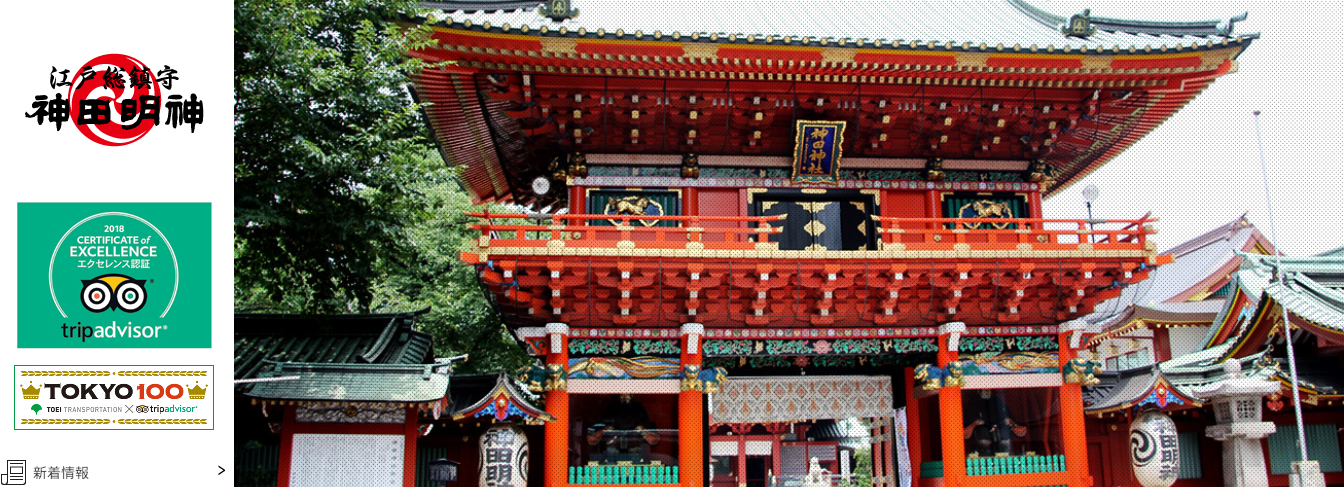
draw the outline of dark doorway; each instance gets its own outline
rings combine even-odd
[[[767,471],[766,464],[770,457],[747,457],[746,464],[746,483],[747,487],[766,487],[768,482],[766,477]]]
[[[770,235],[771,242],[778,242],[780,250],[877,250],[875,227],[870,215],[879,214],[874,196],[854,190],[834,190],[821,193],[806,193],[796,190],[774,190],[757,195],[753,199],[752,212],[758,216],[786,215],[784,220],[769,222],[773,227],[783,227],[783,233]]]

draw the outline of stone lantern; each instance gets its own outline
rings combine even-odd
[[[1229,359],[1223,367],[1227,374],[1223,380],[1195,390],[1196,394],[1208,400],[1213,406],[1218,424],[1206,428],[1206,436],[1223,443],[1223,471],[1224,485],[1228,487],[1256,487],[1269,485],[1261,443],[1262,439],[1276,431],[1274,423],[1261,421],[1261,402],[1263,397],[1279,390],[1279,383],[1244,376],[1241,372],[1241,363],[1235,359]]]

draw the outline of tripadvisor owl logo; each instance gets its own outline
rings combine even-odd
[[[20,347],[178,347],[209,346],[208,204],[196,204],[201,211],[182,212],[168,203],[115,205],[119,210],[70,213],[70,217],[42,224],[51,237],[24,234],[26,205],[48,205],[33,203],[20,205],[20,243],[46,240],[44,266],[38,271],[21,258],[21,279],[27,292],[32,293],[31,271],[45,272],[44,306],[36,306],[38,313],[28,313],[24,305],[30,301],[20,297]],[[100,207],[114,206],[90,204],[49,204]],[[21,257],[25,255],[22,248],[41,248],[34,245],[21,245]],[[61,211],[72,207],[54,206]]]
[[[96,313],[111,310],[121,310],[128,313],[133,313],[139,310],[145,305],[145,280],[137,280],[125,275],[115,274],[106,274],[90,280],[84,280],[81,292],[81,302],[87,310]]]

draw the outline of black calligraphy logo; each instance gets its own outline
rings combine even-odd
[[[109,146],[124,146],[141,139],[152,129],[162,124],[174,129],[186,124],[192,134],[205,119],[204,103],[195,93],[181,94],[164,94],[180,80],[177,70],[166,64],[158,71],[132,57],[121,54],[104,54],[85,63],[72,75],[70,70],[52,66],[48,75],[48,86],[55,90],[65,89],[65,93],[57,92],[52,95],[41,94],[33,96],[32,111],[24,111],[24,117],[34,120],[40,127],[47,122],[58,131],[68,122],[73,122],[81,133],[94,142]]]

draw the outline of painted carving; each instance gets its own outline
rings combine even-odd
[[[660,379],[681,378],[679,360],[659,357],[610,358],[603,357],[570,359],[569,377],[579,379]]]
[[[914,375],[914,379],[921,382],[921,388],[924,390],[935,391],[940,389],[944,384],[944,380],[947,375],[947,371],[935,365],[929,364],[922,364],[916,367]]]
[[[965,380],[963,376],[964,372],[963,364],[959,361],[949,362],[946,368],[947,375],[944,379],[943,385],[947,387],[961,387],[965,385]]]
[[[547,378],[546,369],[541,366],[536,365],[524,368],[519,371],[516,377],[519,382],[526,384],[528,390],[532,392],[543,392]]]
[[[569,176],[576,177],[587,177],[589,172],[585,154],[578,152],[570,153],[568,160],[568,170]]]
[[[703,368],[697,365],[685,365],[681,374],[681,391],[700,391],[708,393],[717,393],[721,391],[723,385],[727,380],[726,369],[721,367]]]
[[[946,175],[943,169],[942,158],[934,158],[928,160],[926,168],[926,177],[928,181],[940,181],[944,179]]]
[[[567,379],[566,381],[567,372],[564,365],[558,364],[549,364],[546,369],[547,377],[544,387],[545,391],[563,391],[567,390]]]
[[[352,404],[338,405],[329,406],[299,406],[296,410],[295,421],[302,422],[368,424],[392,424],[405,422],[405,408],[393,406],[356,406]]]
[[[613,215],[622,215],[620,214],[642,216],[646,215],[647,208],[650,204],[650,200],[646,197],[638,196],[629,196],[622,198],[610,197],[608,201],[606,214]]]
[[[704,387],[703,383],[700,379],[700,366],[696,365],[684,365],[681,377],[681,391],[703,391]]]
[[[1007,204],[994,202],[986,200],[983,200],[972,203],[972,207],[976,213],[978,218],[1012,218],[1013,214],[1010,207]]]
[[[1045,191],[1055,184],[1055,178],[1056,172],[1053,167],[1040,160],[1036,160],[1031,164],[1028,176],[1028,181],[1040,184],[1041,191]]]
[[[1062,369],[1064,383],[1075,383],[1085,386],[1092,386],[1101,382],[1095,375],[1102,368],[1100,363],[1083,359],[1075,358],[1066,362]]]
[[[682,155],[682,163],[680,171],[682,178],[693,179],[700,177],[700,168],[698,162],[698,155],[692,153],[688,153]]]
[[[704,392],[709,393],[715,393],[720,392],[722,386],[727,380],[727,376],[726,369],[719,367],[714,367],[700,370],[700,380],[703,384]]]

